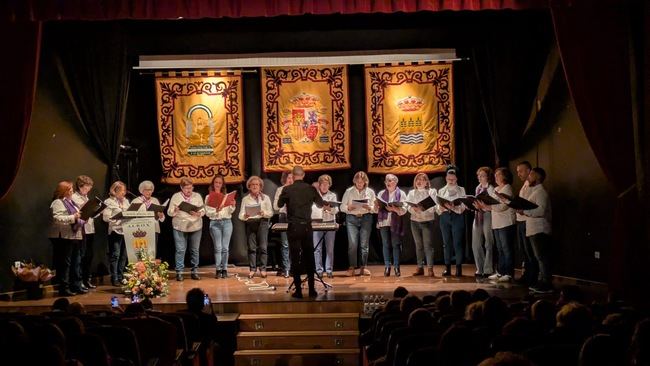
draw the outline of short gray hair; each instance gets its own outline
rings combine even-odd
[[[391,181],[395,181],[395,183],[399,183],[397,182],[399,181],[397,176],[393,174],[387,174],[385,177],[385,182]]]
[[[140,183],[138,189],[141,194],[142,194],[144,190],[149,189],[150,189],[153,191],[155,187],[153,183],[154,182],[148,181],[150,180],[145,180]]]

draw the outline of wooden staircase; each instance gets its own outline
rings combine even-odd
[[[237,336],[237,350],[234,355],[236,366],[261,366],[272,365],[295,366],[320,366],[345,365],[356,366],[360,364],[359,335],[359,315],[363,305],[358,301],[293,301],[289,303],[265,303],[254,309],[250,309],[254,313],[242,313],[239,317],[239,332]]]

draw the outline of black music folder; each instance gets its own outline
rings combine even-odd
[[[148,208],[147,211],[152,211],[156,213],[160,212],[164,212],[169,201],[169,199],[167,199],[164,203],[160,205],[152,203]]]
[[[403,202],[399,201],[391,202],[387,202],[378,197],[377,196],[377,201],[380,209],[386,209],[387,206],[399,208],[402,208],[403,206]]]
[[[501,203],[493,197],[488,194],[486,190],[477,195],[475,198],[480,201],[487,205],[497,205]]]
[[[185,213],[198,212],[202,207],[203,206],[198,206],[191,204],[188,202],[182,201],[178,206],[178,208],[182,211],[187,212]]]
[[[144,203],[131,203],[130,206],[124,211],[138,211],[143,204]],[[121,210],[119,213],[110,218],[113,220],[119,220],[123,218],[123,214]]]
[[[516,210],[529,210],[534,209],[538,207],[538,205],[532,202],[522,198],[518,196],[513,197],[502,193],[497,193],[495,194],[509,201],[506,204],[506,205]]]
[[[80,210],[80,218],[85,221],[86,221],[90,218],[97,216],[100,213],[107,207],[105,203],[100,199],[98,197],[94,197],[94,199],[91,199],[82,206]]]
[[[336,201],[328,201],[324,200],[323,203],[326,205],[328,205],[333,208],[335,207],[339,207],[341,203],[342,202]]]
[[[426,210],[430,208],[435,206],[435,204],[436,204],[434,200],[431,196],[427,196],[427,197],[420,201],[416,203],[406,201],[407,204],[411,206],[420,207],[422,210]]]

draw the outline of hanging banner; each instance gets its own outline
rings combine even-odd
[[[157,111],[161,156],[163,172],[162,182],[177,185],[182,177],[189,177],[197,184],[209,184],[215,174],[224,175],[226,183],[239,183],[244,181],[244,157],[243,112],[241,104],[242,81],[240,73],[219,74],[214,72],[202,73],[171,73],[166,75],[156,74],[156,87]]]
[[[342,64],[332,66],[262,68],[262,129],[263,169],[267,172],[277,172],[290,170],[296,165],[300,165],[307,171],[350,168],[349,151],[349,129],[347,83],[347,68]]]
[[[365,66],[367,145],[368,172],[372,173],[415,174],[421,172],[429,173],[445,171],[446,165],[454,161],[455,153],[452,64],[424,64],[420,65],[405,65]]]

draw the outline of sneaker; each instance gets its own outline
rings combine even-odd
[[[490,280],[499,280],[501,276],[500,274],[496,273],[493,274],[488,276],[487,278]],[[511,277],[507,276],[508,277],[510,278]]]
[[[370,270],[364,267],[363,266],[360,274],[363,276],[371,276],[371,274]]]
[[[177,273],[176,276],[176,281],[180,281],[179,282],[183,281],[183,275],[179,273]]]
[[[200,280],[200,277],[198,273],[194,272],[195,273],[191,273],[191,279],[194,280]]]
[[[512,282],[512,277],[508,275],[506,275],[498,277],[497,282],[502,283],[507,283]]]

